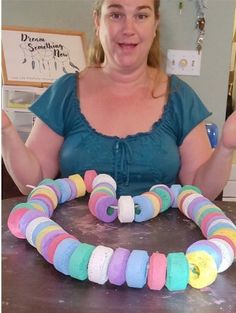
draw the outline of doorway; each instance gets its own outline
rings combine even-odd
[[[231,61],[229,77],[228,90],[227,104],[226,113],[226,119],[235,109],[236,111],[236,8],[235,10],[234,25],[233,29],[232,38],[232,44]]]

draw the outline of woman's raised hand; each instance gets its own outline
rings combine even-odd
[[[8,128],[12,125],[12,123],[9,117],[6,112],[2,109],[2,122],[1,120],[2,124],[2,131],[6,130]]]
[[[236,149],[236,111],[234,111],[227,119],[224,125],[223,129],[222,138],[222,142],[225,148],[232,150]]]

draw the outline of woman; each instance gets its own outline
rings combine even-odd
[[[214,199],[222,190],[228,178],[232,162],[233,151],[236,147],[236,112],[231,115],[224,126],[222,137],[217,148],[212,152],[205,128],[204,121],[210,114],[190,87],[175,76],[168,77],[161,69],[159,54],[159,0],[105,0],[97,2],[94,13],[95,31],[95,45],[90,57],[91,65],[78,77],[74,74],[65,75],[49,88],[45,94],[30,108],[38,117],[25,146],[21,141],[9,119],[3,114],[2,132],[3,156],[7,168],[22,193],[29,193],[26,184],[36,185],[45,177],[55,178],[59,171],[63,177],[76,173],[84,174],[87,169],[94,169],[101,173],[108,173],[116,179],[118,186],[118,194],[138,194],[147,190],[153,185],[159,183],[170,185],[179,180],[181,184],[192,184],[198,186],[209,199]]]

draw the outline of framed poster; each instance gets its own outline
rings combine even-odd
[[[40,87],[47,86],[55,81],[59,77],[66,73],[78,72],[84,69],[86,65],[86,51],[85,46],[86,42],[84,33],[61,30],[38,29],[18,27],[14,27],[2,26],[2,63],[3,85],[35,86]]]

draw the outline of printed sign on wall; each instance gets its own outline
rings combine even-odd
[[[85,46],[85,35],[80,32],[45,30],[39,30],[24,28],[3,27],[2,34],[2,50],[3,60],[2,64],[3,68],[3,83],[7,85],[20,85],[39,86],[51,84],[59,77],[66,73],[78,72],[84,69],[86,65]]]

